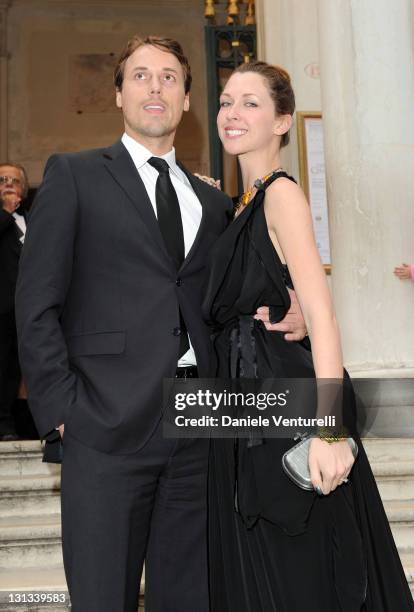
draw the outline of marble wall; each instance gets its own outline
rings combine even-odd
[[[203,0],[73,0],[0,0],[0,39],[8,51],[0,54],[0,144],[2,155],[26,166],[32,186],[40,182],[45,161],[52,152],[71,151],[110,145],[121,135],[123,130],[122,115],[116,107],[111,70],[116,57],[127,40],[135,33],[166,35],[180,40],[192,66],[194,82],[191,98],[191,111],[186,114],[178,132],[176,144],[179,157],[191,170],[208,171],[208,147],[206,77],[204,58],[204,25]],[[3,37],[1,33],[1,15],[4,21]]]
[[[288,71],[291,76],[296,98],[296,110],[301,111],[321,111],[321,98],[319,65],[317,0],[256,0],[257,4],[258,24],[258,54],[260,59],[282,66]],[[291,143],[283,152],[283,164],[295,177],[299,178],[299,169],[296,121],[291,130]]]

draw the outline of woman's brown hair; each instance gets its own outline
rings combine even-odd
[[[252,61],[254,62],[245,63],[236,68],[235,73],[241,73],[252,72],[258,74],[264,78],[267,84],[270,94],[275,106],[276,115],[293,115],[295,108],[295,97],[291,82],[290,75],[282,68],[278,66],[272,65],[262,61]],[[281,136],[281,147],[285,146],[289,143],[290,137],[289,131]]]

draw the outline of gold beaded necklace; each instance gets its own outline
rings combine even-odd
[[[241,196],[235,207],[235,214],[236,216],[247,206],[251,199],[252,194],[255,189],[260,189],[267,180],[272,176],[278,172],[279,172],[283,169],[279,168],[274,170],[266,175],[260,179],[256,179],[251,187],[245,192]]]

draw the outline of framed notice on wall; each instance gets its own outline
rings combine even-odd
[[[298,112],[297,117],[299,161],[300,180],[301,185],[307,197],[311,207],[316,239],[321,259],[328,274],[331,270],[331,262],[329,236],[328,207],[327,200],[325,167],[323,129],[321,112]]]

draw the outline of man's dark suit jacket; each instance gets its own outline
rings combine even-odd
[[[162,409],[162,379],[175,377],[179,347],[179,306],[182,312],[195,350],[200,377],[208,375],[211,356],[209,332],[201,317],[200,305],[202,298],[205,265],[209,251],[228,223],[233,203],[226,195],[187,173],[188,178],[202,205],[202,220],[196,239],[178,273],[166,251],[153,208],[139,175],[124,145],[119,141],[111,148],[51,156],[47,164],[44,179],[31,210],[20,266],[16,298],[16,310],[21,364],[28,391],[29,405],[41,437],[63,422],[72,435],[87,445],[105,452],[125,453],[134,452],[145,444],[159,421]]]
[[[0,314],[6,314],[14,312],[14,303],[16,284],[20,254],[22,249],[22,245],[19,238],[19,230],[15,222],[14,216],[3,209],[0,201]]]

